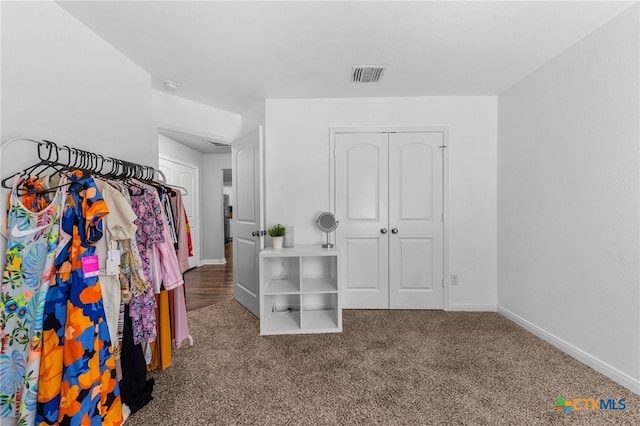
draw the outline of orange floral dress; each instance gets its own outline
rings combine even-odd
[[[94,254],[95,244],[102,236],[101,218],[108,213],[107,207],[92,178],[83,176],[81,172],[77,171],[71,175],[67,200],[61,226],[61,240],[56,257],[56,280],[51,285],[47,294],[44,312],[42,357],[38,394],[37,425],[119,425],[123,422],[120,392],[116,377],[115,364],[102,299],[101,287],[97,276],[84,277],[81,259]]]

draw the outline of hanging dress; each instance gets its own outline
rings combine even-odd
[[[64,188],[60,188],[54,193],[43,193],[43,188],[37,180],[30,178],[18,185],[19,177],[16,176],[8,204],[6,260],[0,294],[0,424],[6,424],[35,425],[38,382],[42,336],[42,322],[45,299],[53,272],[55,250],[58,244],[62,202],[65,196]],[[18,187],[28,192],[21,198],[18,194]]]
[[[137,183],[138,188],[132,186],[131,205],[137,216],[136,242],[142,263],[143,277],[148,286],[141,292],[135,290],[129,307],[130,314],[133,321],[133,339],[135,344],[154,341],[157,337],[155,312],[156,304],[153,285],[152,254],[154,244],[164,242],[162,215],[162,208],[155,189],[149,190],[140,189],[141,185]]]
[[[95,243],[103,236],[101,218],[109,212],[92,178],[83,176],[82,172],[76,171],[70,177],[67,200],[62,218],[61,239],[55,262],[56,270],[56,281],[52,282],[46,299],[43,329],[43,348],[38,395],[37,424],[90,425],[120,425],[122,421],[122,408],[119,389],[116,378],[115,365],[102,299],[100,283],[97,276],[84,277],[82,262],[95,253]]]

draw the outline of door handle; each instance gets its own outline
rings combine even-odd
[[[381,234],[387,234],[387,232],[388,232],[386,228],[382,228],[380,231]]]
[[[391,230],[392,234],[396,234],[400,231],[396,228],[394,228]]]
[[[260,232],[258,231],[254,231],[250,234],[255,237],[260,235]]]

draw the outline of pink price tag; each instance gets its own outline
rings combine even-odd
[[[99,262],[99,258],[96,254],[91,256],[87,256],[82,258],[81,260],[83,273],[83,277],[86,278],[98,276],[100,271]]]

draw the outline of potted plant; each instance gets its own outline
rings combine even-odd
[[[280,224],[276,224],[269,228],[268,232],[272,239],[272,244],[274,249],[281,249],[282,245],[283,239],[286,233],[286,228]]]

